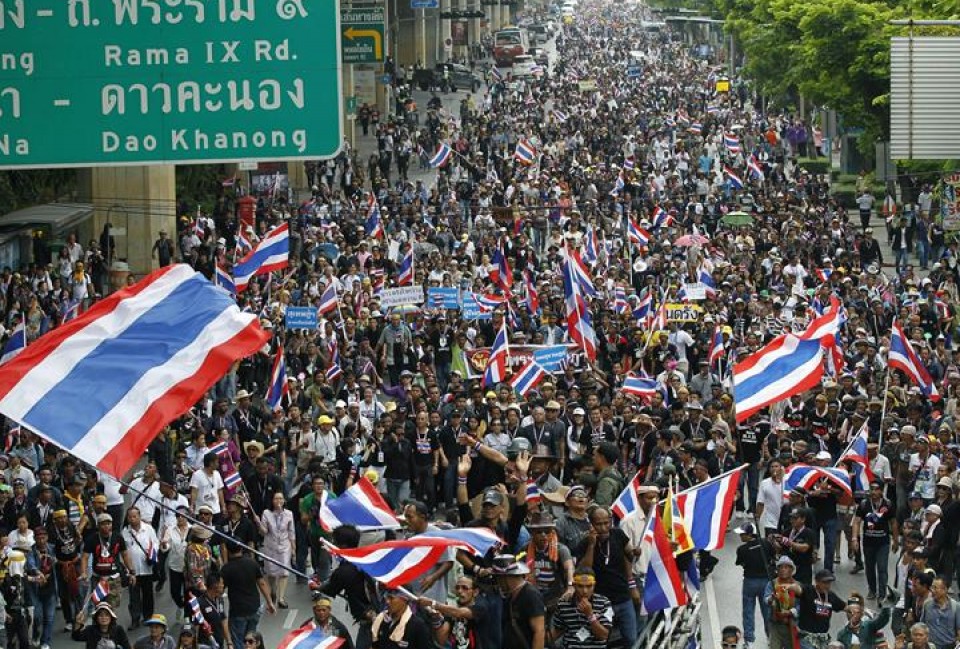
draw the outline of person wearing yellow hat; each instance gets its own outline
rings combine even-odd
[[[313,613],[312,617],[303,623],[300,628],[322,629],[326,637],[336,637],[344,639],[341,649],[353,649],[354,645],[350,634],[346,626],[332,614],[332,600],[323,593],[315,593],[312,606]]]
[[[336,454],[340,439],[338,433],[334,428],[334,419],[326,415],[321,415],[317,421],[319,428],[312,441],[313,447],[312,449],[315,457],[321,458],[324,463],[328,463],[336,461]]]

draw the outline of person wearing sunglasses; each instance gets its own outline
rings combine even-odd
[[[264,639],[260,632],[251,632],[246,634],[245,635],[243,641],[243,649],[265,649]]]
[[[487,649],[489,640],[487,631],[483,626],[489,622],[489,612],[487,600],[479,597],[480,592],[476,578],[467,574],[458,579],[454,587],[456,600],[456,605],[450,605],[423,597],[418,598],[418,603],[426,612],[434,614],[433,628],[435,641],[439,646],[466,647],[473,649]]]
[[[742,638],[741,630],[735,626],[731,625],[723,628],[721,635],[721,643],[722,649],[738,649]]]

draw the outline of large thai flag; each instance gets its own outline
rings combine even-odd
[[[229,294],[235,296],[237,292],[236,286],[231,276],[217,262],[215,267],[214,282],[216,286],[217,286]]]
[[[289,226],[286,222],[270,231],[254,249],[234,266],[234,282],[238,292],[243,292],[247,287],[251,279],[255,276],[286,268],[289,262]]]
[[[721,326],[716,326],[712,335],[710,347],[708,354],[708,362],[710,367],[713,367],[724,355],[725,349],[725,345]]]
[[[628,240],[636,245],[645,247],[649,245],[652,235],[646,230],[642,228],[632,219],[628,219],[628,231],[627,229]]]
[[[15,328],[3,347],[2,356],[0,356],[0,364],[7,363],[15,358],[27,348],[27,341],[25,324],[22,320]]]
[[[338,649],[346,640],[340,637],[327,635],[323,628],[307,625],[291,632],[286,635],[276,649]]]
[[[675,500],[690,531],[690,534],[696,548],[702,550],[711,550],[723,548],[725,533],[736,496],[741,475],[744,465],[676,495]]]
[[[524,165],[532,165],[536,160],[537,153],[535,149],[529,141],[525,139],[520,139],[517,143],[513,158]]]
[[[453,541],[463,548],[478,556],[485,556],[491,549],[506,544],[496,533],[486,528],[477,528],[467,527],[442,530],[429,530],[413,537],[413,539],[436,539]]]
[[[319,313],[322,315],[335,310],[338,308],[338,301],[336,287],[335,283],[330,282],[321,296],[318,308]]]
[[[822,341],[826,344],[831,344],[835,337],[840,332],[840,327],[843,322],[840,302],[836,295],[831,295],[830,302],[830,309],[822,315],[814,319],[803,333],[799,337],[804,340],[815,340]]]
[[[526,397],[527,393],[534,388],[544,379],[547,374],[546,370],[534,359],[530,359],[517,373],[512,379],[510,383],[514,390],[522,397]]]
[[[387,541],[368,545],[353,549],[343,549],[328,545],[329,551],[353,564],[388,588],[395,588],[413,581],[433,568],[449,548],[466,548],[466,543],[446,538],[423,538],[415,537],[407,540]]]
[[[281,409],[281,401],[283,396],[289,392],[288,384],[286,374],[284,352],[283,347],[278,347],[272,368],[270,381],[267,393],[265,398],[268,406],[271,411],[276,411]]]
[[[505,322],[503,322],[496,336],[484,371],[483,382],[483,386],[493,386],[505,381],[509,354],[506,326]]]
[[[649,549],[650,557],[644,584],[643,601],[643,609],[646,614],[662,610],[683,606],[688,602],[681,575],[675,561],[671,545],[655,507],[649,519],[641,544]]]
[[[178,264],[157,270],[133,286],[123,289],[94,305],[81,316],[46,334],[13,360],[0,367],[0,412],[74,455],[112,475],[121,477],[140,459],[147,446],[165,425],[191,408],[234,363],[261,348],[268,339],[254,314],[242,313],[236,303],[188,265]]]
[[[414,254],[413,247],[412,245],[404,256],[398,269],[398,277],[397,282],[398,286],[408,286],[414,284]]]
[[[586,301],[581,294],[582,287],[573,265],[567,257],[561,261],[561,268],[564,286],[565,306],[569,334],[572,340],[583,349],[588,359],[595,360],[597,356],[598,342],[596,332],[592,325],[592,321]]]
[[[898,323],[894,321],[892,328],[888,363],[889,367],[899,369],[905,373],[912,381],[918,385],[922,393],[931,400],[939,400],[940,396],[932,378],[920,359],[914,351],[909,341]]]
[[[853,494],[847,472],[843,469],[835,467],[824,467],[801,464],[794,464],[784,473],[783,488],[785,494],[799,487],[808,490],[821,480],[825,479],[842,490],[848,496],[852,498]]]
[[[630,481],[611,506],[611,510],[621,521],[631,515],[641,511],[638,490],[641,484],[641,473],[639,470]]]
[[[655,378],[645,378],[630,374],[625,377],[621,390],[625,394],[641,398],[648,398],[659,392],[660,387]]]
[[[725,165],[723,169],[728,178],[730,185],[735,189],[743,189],[744,185],[743,181],[737,173],[730,167]]]
[[[390,507],[370,481],[364,477],[336,498],[327,498],[319,512],[319,521],[324,530],[331,531],[343,525],[353,525],[362,530],[397,528],[401,526]]]
[[[439,168],[444,166],[450,159],[453,153],[451,148],[447,144],[442,143],[432,157],[428,161],[428,165],[432,168]]]
[[[855,490],[865,492],[869,490],[870,482],[875,478],[871,469],[868,454],[868,428],[865,422],[857,434],[851,440],[847,447],[840,456],[837,463],[848,461],[853,465],[854,485]]]
[[[795,394],[803,393],[818,384],[823,374],[821,344],[819,340],[803,340],[796,336],[788,334],[779,337],[763,348],[736,365],[734,369],[734,391],[736,403],[736,422],[743,421],[766,406],[786,399]]]

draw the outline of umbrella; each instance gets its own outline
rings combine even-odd
[[[679,237],[673,244],[674,246],[687,247],[697,245],[704,245],[709,243],[709,239],[699,234],[689,234]]]
[[[391,315],[395,314],[406,315],[415,314],[420,312],[421,308],[420,306],[411,304],[404,305],[393,306],[390,310]]]
[[[740,211],[725,214],[721,219],[722,223],[733,226],[748,226],[753,224],[753,218],[750,214]]]

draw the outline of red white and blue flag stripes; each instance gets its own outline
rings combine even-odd
[[[616,286],[614,289],[614,313],[618,314],[623,314],[627,313],[629,306],[627,299],[626,290],[623,286]]]
[[[630,515],[639,512],[641,509],[638,490],[641,485],[641,472],[638,471],[619,495],[612,505],[611,510],[621,521]]]
[[[819,340],[803,340],[796,336],[788,334],[779,337],[760,350],[738,363],[734,369],[734,388],[737,423],[743,421],[770,404],[785,400],[795,394],[803,393],[818,384],[823,374],[823,368],[821,344]]]
[[[725,344],[722,332],[722,328],[720,326],[716,326],[712,335],[708,356],[708,363],[711,368],[723,358],[725,351]]]
[[[592,264],[599,260],[599,253],[596,236],[596,230],[593,224],[587,226],[584,238],[584,245],[582,259],[586,262]]]
[[[525,304],[528,311],[531,315],[537,314],[540,309],[539,296],[534,282],[532,272],[528,269],[524,269],[523,274],[525,293]]]
[[[567,257],[579,289],[580,293],[589,297],[597,297],[597,292],[589,270],[582,260],[577,250],[571,248],[567,248]]]
[[[464,547],[463,543],[455,540],[443,538],[415,538],[382,542],[351,549],[328,546],[330,552],[348,561],[388,588],[395,588],[411,582],[433,568],[450,547]]]
[[[527,393],[536,387],[547,375],[546,371],[535,359],[531,359],[520,369],[512,379],[510,383],[514,390],[522,397],[526,397]]]
[[[318,312],[322,315],[335,310],[338,308],[338,300],[335,282],[330,282],[322,294],[320,299],[320,303],[318,306]]]
[[[238,487],[242,482],[242,478],[237,470],[232,470],[224,476],[223,480],[225,489],[232,490]]]
[[[582,285],[575,268],[568,255],[564,255],[561,266],[564,288],[564,297],[569,337],[584,351],[589,360],[595,360],[597,356],[598,344],[596,332],[593,326],[587,303],[582,294]]]
[[[95,304],[81,316],[49,332],[13,360],[0,367],[0,412],[84,461],[114,476],[124,475],[139,459],[147,446],[165,425],[192,407],[234,362],[259,350],[268,339],[254,314],[242,313],[234,300],[184,263],[157,270],[139,282]],[[90,385],[97,385],[97,399],[90,399]]]
[[[641,398],[649,398],[660,391],[660,386],[655,378],[641,377],[630,374],[625,377],[621,390],[624,394]]]
[[[889,367],[901,370],[917,385],[925,396],[932,400],[939,400],[940,396],[931,376],[922,362],[915,352],[899,324],[895,320],[892,327],[890,347],[888,355],[888,363]]]
[[[636,306],[633,311],[632,315],[634,319],[645,326],[648,324],[647,321],[652,315],[653,307],[652,308],[653,300],[651,293],[647,293],[644,297],[640,298]]]
[[[833,273],[833,269],[827,268],[820,268],[815,271],[816,277],[823,283],[829,282]]]
[[[7,363],[15,358],[27,348],[27,341],[25,324],[22,320],[14,329],[10,336],[3,347],[2,356],[0,356],[0,364]]]
[[[708,298],[715,298],[717,294],[716,284],[712,276],[705,268],[701,267],[698,271],[698,282],[704,286],[705,293]]]
[[[287,634],[276,649],[337,649],[344,644],[345,639],[337,636],[328,635],[322,627],[307,625]]]
[[[507,296],[511,293],[513,277],[513,273],[511,268],[501,239],[498,243],[493,253],[491,260],[492,267],[489,274],[490,279],[493,284],[501,289]]]
[[[654,208],[651,219],[653,228],[657,229],[665,227],[670,227],[673,223],[673,218],[670,213],[663,209],[659,205]]]
[[[652,235],[646,230],[642,228],[632,219],[628,219],[628,224],[627,235],[630,242],[642,247],[648,247]]]
[[[270,381],[267,393],[265,399],[267,404],[271,411],[275,412],[281,409],[281,401],[284,395],[288,393],[288,384],[286,374],[284,351],[281,345],[277,350],[272,368]]]
[[[100,579],[96,584],[91,594],[91,601],[94,606],[102,602],[107,601],[110,592],[109,583],[104,579]]]
[[[397,282],[398,286],[408,286],[414,284],[414,250],[412,244],[404,256],[398,269],[398,277]]]
[[[450,159],[453,153],[452,149],[445,143],[442,143],[432,157],[427,162],[431,168],[436,168],[443,167]]]
[[[870,466],[870,461],[868,455],[868,428],[865,422],[858,432],[851,440],[847,447],[839,457],[838,464],[845,461],[849,462],[852,466],[854,479],[854,490],[865,492],[869,490],[870,482],[875,478]]]
[[[743,189],[744,185],[743,181],[733,168],[729,166],[725,165],[723,169],[728,179],[730,186],[735,189]]]
[[[286,268],[289,262],[289,226],[286,222],[270,231],[258,245],[246,256],[235,264],[233,271],[235,285],[238,292],[243,292],[253,277]]]
[[[649,561],[644,583],[643,602],[643,610],[648,614],[685,605],[688,601],[682,578],[674,557],[670,542],[656,508],[653,508],[641,543],[649,552]]]
[[[188,592],[187,599],[187,603],[190,614],[190,619],[194,625],[203,629],[208,632],[210,631],[209,623],[206,620],[204,616],[199,602],[195,595],[191,592]]]
[[[225,271],[220,265],[218,261],[215,266],[214,284],[229,294],[235,296],[237,293],[237,289],[233,279],[230,274]]]
[[[537,151],[527,139],[523,138],[518,141],[513,155],[514,159],[524,165],[531,165],[536,161]]]
[[[330,531],[347,524],[356,526],[359,530],[385,529],[398,528],[400,524],[392,510],[371,482],[364,477],[336,498],[327,498],[319,512],[319,523],[325,530]]]
[[[695,547],[700,550],[713,550],[723,548],[726,530],[737,493],[743,465],[697,486],[677,494],[675,500],[682,514],[683,519],[687,524]]]
[[[803,333],[799,337],[804,340],[817,340],[828,346],[832,344],[836,335],[839,333],[841,324],[843,323],[841,304],[836,295],[831,295],[830,300],[830,308],[822,315],[814,319]]]
[[[751,176],[758,180],[763,181],[765,176],[764,172],[762,168],[754,155],[750,155],[747,160],[747,167]]]
[[[729,132],[725,132],[723,138],[724,145],[731,154],[739,154],[741,151],[740,141],[737,135]]]
[[[380,207],[373,194],[371,192],[370,197],[372,201],[369,206],[368,217],[365,224],[365,230],[367,237],[378,239],[385,237],[385,232],[382,219]]]
[[[504,541],[494,532],[486,528],[455,528],[443,530],[429,530],[411,538],[415,539],[435,539],[453,541],[459,547],[479,556],[485,556],[491,549],[504,545]]]
[[[824,479],[833,485],[839,488],[849,497],[853,496],[848,474],[846,470],[836,467],[824,467],[801,464],[794,464],[788,468],[784,475],[783,484],[783,490],[785,494],[799,487],[809,490],[817,483]]]
[[[506,324],[504,320],[495,338],[486,366],[483,377],[483,386],[494,386],[502,382],[506,379],[506,371],[508,366],[509,352]]]

